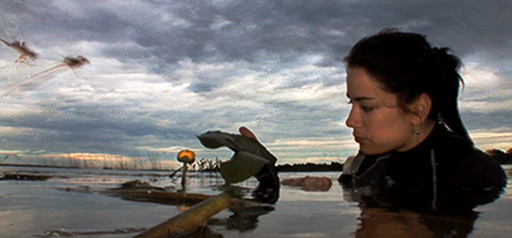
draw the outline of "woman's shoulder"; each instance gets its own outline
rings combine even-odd
[[[494,159],[484,152],[476,147],[471,143],[464,138],[446,130],[441,133],[434,138],[433,149],[435,153],[434,155],[440,160],[445,160],[462,163],[469,165],[476,163],[488,163],[497,165],[497,163]]]
[[[501,187],[505,185],[507,178],[500,164],[488,154],[477,148],[463,138],[450,132],[447,132],[438,138],[433,148],[434,153],[432,155],[436,165],[440,178],[449,181],[456,181],[486,187]]]
[[[437,163],[443,165],[451,165],[467,169],[471,167],[478,167],[485,164],[494,167],[498,166],[498,163],[487,154],[479,149],[462,137],[446,130],[440,133],[433,138],[432,149],[432,155]]]

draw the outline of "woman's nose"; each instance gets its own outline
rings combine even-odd
[[[358,121],[357,117],[354,112],[354,108],[352,107],[345,122],[346,126],[350,128],[353,128],[357,126]]]

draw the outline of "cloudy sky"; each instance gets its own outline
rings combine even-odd
[[[433,46],[449,46],[463,61],[465,66],[462,72],[466,82],[460,104],[463,118],[478,147],[483,149],[496,148],[505,150],[511,147],[512,129],[512,56],[512,2],[508,0],[488,1],[475,0],[465,1],[378,1],[374,0],[306,1],[247,1],[215,0],[191,1],[43,1],[1,0],[0,5],[0,37],[9,40],[23,40],[40,55],[38,59],[27,64],[14,63],[19,54],[6,46],[0,44],[0,154],[8,155],[91,153],[131,156],[143,156],[150,152],[173,161],[177,151],[184,148],[196,150],[198,157],[230,156],[230,151],[215,151],[203,149],[194,135],[211,130],[234,132],[243,124],[254,130],[264,144],[280,159],[278,163],[341,161],[358,150],[344,122],[349,109],[345,95],[345,71],[342,60],[353,44],[363,37],[391,27],[425,34]],[[64,57],[75,57],[80,54],[91,62],[73,72],[70,68],[62,67],[38,74],[61,63]]]

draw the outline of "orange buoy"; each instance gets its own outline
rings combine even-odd
[[[195,162],[195,152],[191,150],[185,149],[180,151],[179,151],[177,155],[177,160],[183,163],[186,163],[191,164]]]

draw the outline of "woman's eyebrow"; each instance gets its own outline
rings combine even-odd
[[[352,99],[349,95],[347,92],[346,97],[355,101],[359,101],[370,100],[376,100],[376,98],[370,97],[357,97]]]

